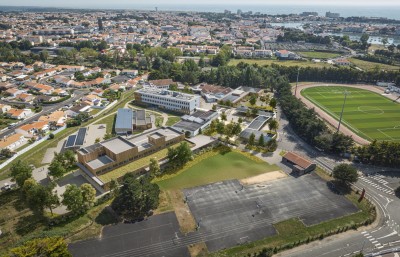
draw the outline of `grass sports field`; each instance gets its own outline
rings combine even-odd
[[[188,188],[230,179],[240,179],[254,176],[273,171],[280,170],[279,166],[269,164],[265,162],[258,162],[249,158],[242,153],[232,151],[227,153],[222,154],[220,153],[204,159],[175,176],[171,178],[157,182],[161,189],[166,190]]]
[[[346,126],[362,137],[368,140],[373,140],[373,139],[389,141],[400,141],[400,104],[396,103],[389,99],[376,93],[361,89],[355,88],[335,86],[319,86],[317,87],[307,88],[301,91],[301,94],[334,118],[339,120],[341,110],[344,98],[344,91],[347,90],[350,94],[348,95],[344,111],[342,124]]]

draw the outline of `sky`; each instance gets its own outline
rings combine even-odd
[[[210,4],[219,5],[275,5],[323,5],[342,6],[347,5],[356,6],[375,5],[400,6],[400,0],[350,0],[328,0],[330,1],[322,0],[244,0],[204,0],[200,1],[196,0],[149,0],[145,1],[141,0],[67,0],[69,1],[61,0],[0,0],[0,5],[22,6],[35,6],[58,7],[88,7],[92,6],[92,8],[116,5],[126,6],[129,5],[166,5],[170,4],[177,5],[177,4],[184,5],[196,5],[203,4],[212,5]]]

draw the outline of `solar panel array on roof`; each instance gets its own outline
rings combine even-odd
[[[78,131],[77,137],[75,142],[75,146],[82,146],[84,143],[85,138],[86,134],[87,128],[80,128]]]
[[[68,137],[67,142],[65,146],[65,148],[69,148],[74,146],[76,138],[76,135],[72,135]]]

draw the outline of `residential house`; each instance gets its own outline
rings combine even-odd
[[[20,94],[15,98],[20,100],[21,100],[21,101],[26,103],[30,103],[34,100],[35,96],[31,94],[23,93]]]
[[[24,135],[17,133],[10,136],[4,138],[0,140],[0,149],[3,149],[8,148],[9,150],[13,150],[17,148],[22,145],[25,141]]]
[[[7,113],[11,108],[11,106],[6,104],[0,104],[0,113]]]
[[[79,104],[74,106],[68,110],[65,111],[67,117],[76,117],[79,113],[86,112],[91,108],[91,105],[86,103],[81,103]]]
[[[126,87],[124,85],[118,84],[112,84],[109,88],[112,92],[123,91],[125,91]]]
[[[4,92],[7,94],[13,97],[15,97],[22,93],[24,93],[24,91],[22,90],[20,90],[16,88],[12,88],[8,89]]]
[[[296,59],[296,57],[297,57],[295,53],[285,50],[279,50],[275,52],[275,56],[276,55],[278,59],[287,59],[289,60]]]
[[[50,86],[42,84],[36,84],[33,88],[33,89],[42,94],[44,94],[49,95],[53,93],[54,89],[52,86]]]
[[[7,115],[11,118],[20,120],[30,116],[32,115],[32,110],[30,109],[17,109],[11,108],[7,113]]]
[[[92,105],[97,105],[95,106],[99,105],[102,99],[98,96],[96,95],[91,94],[84,96],[82,99],[82,101],[84,101],[88,102]]]
[[[333,62],[335,65],[342,66],[350,66],[351,64],[351,62],[344,58],[337,58],[339,59],[334,59]]]
[[[134,77],[132,76],[137,76],[138,74],[138,70],[129,70],[125,69],[121,71],[121,75],[131,76]]]
[[[41,121],[48,122],[50,126],[54,126],[61,127],[65,125],[66,117],[67,117],[67,113],[63,111],[55,111],[52,113],[39,117],[38,121]]]
[[[59,88],[55,89],[53,92],[53,94],[56,94],[60,96],[68,96],[69,94],[66,90]]]
[[[22,126],[15,129],[15,132],[21,134],[26,138],[30,138],[35,136],[36,135],[41,132],[47,132],[49,129],[49,125],[47,121],[37,121],[37,122],[26,124]]]
[[[157,87],[159,89],[169,89],[169,86],[172,84],[174,84],[174,81],[171,79],[162,79],[158,80],[151,80],[149,81],[150,85]]]

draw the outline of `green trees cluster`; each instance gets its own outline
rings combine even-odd
[[[33,168],[29,166],[29,164],[20,160],[14,162],[10,168],[12,180],[16,182],[16,183],[19,187],[23,187],[24,184],[26,180],[32,178],[32,174]]]
[[[66,152],[60,153],[54,153],[54,157],[48,169],[50,173],[47,173],[57,179],[58,178],[62,177],[66,172],[75,167],[76,160],[74,151],[68,150],[64,151]]]
[[[362,71],[355,69],[344,68],[328,67],[319,68],[313,67],[302,67],[300,71],[299,81],[318,81],[339,82],[354,83],[361,82],[374,84],[378,81],[384,81],[400,83],[400,72],[395,70],[391,71],[378,71],[374,70]],[[279,73],[288,77],[290,82],[295,82],[297,78],[298,66],[290,67],[273,64],[271,66],[279,72]]]
[[[362,162],[368,164],[385,166],[394,167],[400,167],[400,143],[398,142],[378,141],[374,140],[368,145],[356,147],[353,152],[358,158]]]
[[[58,196],[54,191],[55,184],[51,183],[45,186],[38,184],[34,179],[30,178],[25,180],[24,184],[22,188],[23,198],[25,202],[35,215],[39,216],[43,216],[45,209],[49,209],[52,215],[53,213],[53,209],[59,206],[60,202]]]
[[[64,193],[62,202],[72,214],[76,215],[84,213],[92,207],[95,203],[96,191],[90,184],[85,183],[79,187],[73,184],[72,185],[68,185]]]
[[[172,169],[176,169],[183,166],[184,165],[189,161],[192,159],[192,152],[188,143],[186,142],[181,142],[178,147],[172,148],[168,148],[167,159],[168,157],[168,167]]]
[[[358,176],[356,168],[349,164],[338,164],[333,170],[332,176],[339,182],[345,185],[349,185],[348,184],[357,182],[358,178]]]
[[[116,213],[125,219],[130,220],[136,220],[141,219],[148,215],[150,211],[158,206],[159,200],[159,196],[160,190],[157,184],[151,184],[149,176],[144,176],[138,177],[133,174],[127,173],[123,179],[122,186],[116,196],[111,205],[111,206]]]
[[[63,257],[72,257],[68,250],[66,243],[62,237],[46,237],[44,238],[37,238],[26,242],[22,245],[14,248],[10,250],[6,256],[11,257],[35,257],[40,256]]]
[[[284,35],[279,35],[277,38],[277,42],[293,42],[304,41],[308,43],[326,44],[328,45],[332,43],[331,37],[327,36],[319,36],[309,33],[305,33],[305,32],[298,29],[286,28],[284,31]]]

